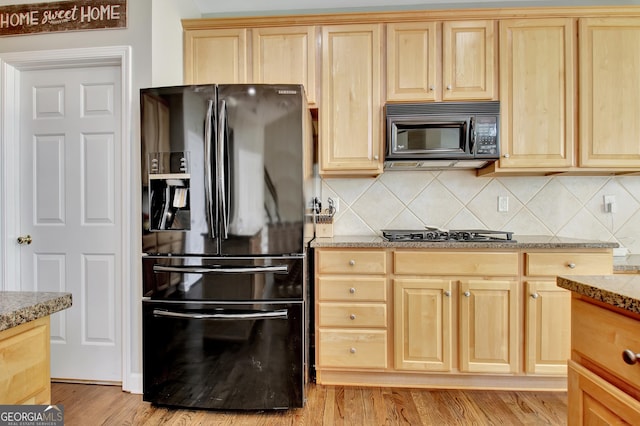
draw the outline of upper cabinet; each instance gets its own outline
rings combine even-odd
[[[382,115],[381,88],[381,38],[382,28],[380,24],[329,25],[322,28],[322,99],[319,119],[320,125],[320,174],[325,175],[376,175],[382,172],[383,158],[381,128]]]
[[[289,27],[196,30],[187,30],[184,34],[184,78],[186,84],[241,84],[245,83],[268,84],[301,84],[305,87],[308,103],[312,105],[316,103],[316,85],[317,30],[315,26],[295,26]]]
[[[551,19],[524,19],[504,20],[500,22],[500,57],[501,151],[500,168],[515,169],[526,168],[553,169],[557,168],[564,169],[574,166],[575,124],[575,105],[576,99],[575,76],[575,20],[568,18]]]
[[[492,20],[471,21],[419,22],[387,24],[387,101],[446,101],[469,100],[489,100],[497,98],[496,49],[496,22]]]
[[[579,67],[580,89],[580,137],[581,141],[580,166],[589,168],[593,167],[612,168],[621,167],[640,168],[640,17],[628,18],[582,18],[579,23],[580,57]]]
[[[238,84],[247,83],[247,29],[212,29],[210,30],[193,30],[184,32],[184,79],[186,84]]]
[[[302,84],[305,88],[307,99],[310,104],[316,104],[316,26],[301,26],[299,27],[267,28],[257,28],[252,30],[252,42],[253,75],[252,82],[263,84]]]

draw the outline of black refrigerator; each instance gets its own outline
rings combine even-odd
[[[283,409],[303,406],[307,370],[308,302],[308,243],[313,237],[314,203],[317,178],[314,173],[312,123],[302,85],[192,85],[144,89],[140,91],[141,111],[143,326],[143,400],[162,405],[205,409],[244,410]]]

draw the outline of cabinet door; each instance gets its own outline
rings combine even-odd
[[[303,27],[257,28],[252,30],[253,82],[260,84],[302,84],[305,88],[307,99],[310,104],[316,104],[316,26]]]
[[[462,22],[450,21],[443,23],[443,91],[442,96],[443,100],[465,100],[496,99],[495,89],[497,85],[496,66],[496,41],[495,20]]]
[[[580,20],[580,65],[579,69],[580,91],[580,167],[640,167],[640,17],[632,18],[592,18]]]
[[[501,158],[499,162],[500,168],[567,168],[574,165],[575,123],[575,51],[575,25],[573,19],[533,19],[505,20],[500,22],[500,46]]]
[[[451,371],[452,364],[452,281],[445,279],[398,279],[394,280],[394,299],[395,335],[394,340],[395,368],[404,370],[441,371]]]
[[[192,30],[184,32],[184,76],[185,84],[234,84],[247,82],[247,62],[246,29],[217,29],[215,30]]]
[[[555,279],[546,281],[527,281],[526,286],[525,342],[525,369],[527,373],[539,374],[566,375],[567,371],[567,361],[570,357],[571,335],[571,292],[567,290],[557,287]]]
[[[322,29],[322,85],[320,147],[320,173],[324,175],[376,175],[382,173],[381,113],[382,109],[380,92],[381,86],[381,26],[377,24],[327,26]]]
[[[437,30],[438,26],[436,22],[427,22],[423,23],[387,24],[387,96],[387,100],[398,100],[433,101],[440,100],[439,69],[436,59],[440,56]]]
[[[460,281],[460,370],[465,372],[488,373],[516,373],[519,369],[519,333],[520,327],[518,319],[519,294],[517,281],[488,279],[471,279]]]
[[[591,425],[635,425],[640,424],[640,403],[635,399],[597,375],[573,361],[569,361],[568,376],[568,426]]]

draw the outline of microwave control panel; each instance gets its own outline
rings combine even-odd
[[[475,156],[489,156],[494,157],[499,154],[498,135],[498,121],[496,116],[476,116],[475,123]]]

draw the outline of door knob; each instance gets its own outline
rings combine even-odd
[[[29,235],[25,235],[27,236],[21,236],[17,238],[17,242],[22,245],[25,244],[30,245],[32,242],[32,237]]]

